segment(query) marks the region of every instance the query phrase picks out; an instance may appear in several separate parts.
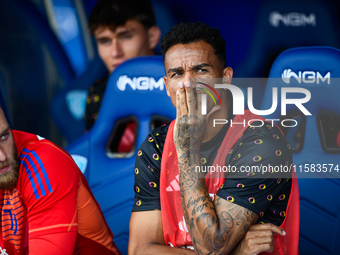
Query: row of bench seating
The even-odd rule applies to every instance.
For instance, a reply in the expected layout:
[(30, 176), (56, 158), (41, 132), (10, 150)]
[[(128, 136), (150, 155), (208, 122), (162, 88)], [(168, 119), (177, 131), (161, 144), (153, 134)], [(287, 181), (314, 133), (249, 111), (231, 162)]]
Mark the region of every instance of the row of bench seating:
[[(35, 133), (39, 133), (45, 137), (63, 146), (62, 137), (69, 144), (84, 133), (84, 125), (80, 117), (84, 111), (84, 96), (90, 85), (97, 79), (105, 75), (106, 71), (98, 56), (89, 62), (87, 70), (82, 76), (77, 76), (78, 70), (74, 70), (58, 39), (52, 32), (45, 14), (35, 5), (38, 1), (1, 1), (1, 22), (8, 25), (0, 27), (1, 34), (0, 46), (3, 50), (0, 54), (0, 76), (6, 79), (0, 79), (2, 89), (11, 120), (14, 127)], [(279, 53), (288, 48), (302, 46), (329, 46), (340, 48), (339, 37), (339, 12), (337, 16), (335, 5), (339, 7), (339, 0), (312, 0), (286, 1), (282, 0), (234, 1), (230, 3), (220, 0), (208, 5), (202, 0), (174, 1), (165, 0), (161, 1), (153, 1), (157, 20), (164, 34), (172, 25), (181, 21), (202, 21), (212, 26), (220, 29), (223, 36), (227, 42), (227, 54), (228, 64), (235, 69), (235, 77), (261, 77), (267, 74), (272, 62)], [(52, 97), (60, 97), (55, 93), (62, 88), (69, 90), (81, 90), (81, 93), (73, 93), (64, 99), (64, 105), (51, 106)], [(83, 0), (88, 15), (96, 0)], [(262, 101), (260, 95), (254, 104), (259, 107)], [(25, 117), (21, 113), (25, 108)]]
[[(271, 66), (278, 55), (285, 50), (293, 47), (308, 46), (328, 46), (340, 48), (340, 37), (339, 20), (332, 1), (306, 0), (293, 1), (271, 0), (256, 3), (259, 10), (256, 24), (254, 28), (250, 28), (251, 18), (256, 19), (249, 14), (249, 7), (254, 8), (254, 3), (240, 4), (234, 3), (226, 8), (221, 8), (227, 4), (220, 2), (215, 5), (208, 6), (209, 9), (192, 9), (184, 20), (184, 10), (190, 10), (191, 2), (181, 3), (182, 8), (178, 9), (180, 18), (185, 21), (203, 21), (212, 26), (218, 27), (227, 42), (227, 61), (234, 69), (234, 77), (242, 78), (267, 77)], [(51, 112), (56, 124), (69, 143), (84, 134), (84, 124), (81, 117), (85, 107), (85, 96), (89, 87), (92, 83), (94, 77), (99, 70), (91, 65), (88, 72), (76, 79), (56, 95), (51, 106)], [(266, 84), (259, 81), (254, 99), (254, 107), (260, 108), (262, 99)], [(242, 45), (244, 39), (252, 41), (247, 55), (242, 50), (248, 46)], [(233, 54), (239, 54), (238, 59), (246, 58), (239, 65), (233, 66), (236, 58)], [(155, 8), (156, 13), (164, 12), (164, 7)], [(217, 18), (212, 19), (210, 15), (205, 14), (214, 11)], [(250, 33), (253, 32), (252, 40), (249, 34), (245, 38), (243, 33)], [(242, 18), (247, 24), (245, 25), (241, 22)], [(173, 2), (174, 7), (180, 3)], [(75, 89), (79, 93), (72, 93)], [(228, 24), (223, 26), (220, 24)]]
[[(158, 81), (164, 74), (161, 57), (143, 58), (130, 61), (121, 66), (111, 75), (108, 88), (98, 120), (92, 131), (83, 136), (84, 126), (81, 117), (84, 107), (86, 92), (94, 80), (105, 74), (105, 69), (98, 57), (90, 64), (86, 73), (77, 78), (57, 39), (48, 26), (45, 18), (28, 1), (17, 0), (0, 2), (1, 23), (9, 25), (1, 27), (0, 47), (7, 50), (0, 52), (0, 86), (4, 96), (3, 106), (9, 109), (9, 115), (13, 127), (41, 135), (55, 141), (60, 141), (60, 137), (51, 124), (48, 111), (53, 93), (55, 97), (51, 109), (52, 115), (62, 135), (69, 143), (74, 142), (68, 148), (69, 153), (78, 154), (77, 160), (85, 175), (115, 235), (115, 240), (119, 248), (125, 253), (127, 248), (128, 234), (128, 223), (133, 200), (133, 173), (135, 152), (128, 158), (111, 158), (117, 156), (110, 149), (111, 136), (118, 119), (133, 116), (138, 120), (136, 147), (137, 149), (149, 131), (155, 115), (160, 115), (171, 119), (175, 117), (175, 111), (164, 90), (156, 88), (152, 90), (132, 90), (128, 84), (123, 92), (116, 85), (119, 77), (125, 75), (129, 78), (138, 77), (147, 77), (150, 85)], [(221, 29), (223, 35), (227, 41), (227, 55), (230, 65), (235, 64), (235, 77), (263, 77), (271, 71), (269, 77), (276, 78), (282, 82), (260, 82), (256, 89), (255, 106), (262, 109), (269, 109), (271, 105), (271, 87), (293, 86), (304, 87), (311, 91), (312, 97), (306, 107), (313, 115), (304, 119), (302, 115), (289, 108), (304, 124), (297, 129), (287, 130), (291, 143), (296, 145), (294, 164), (335, 164), (339, 163), (338, 148), (329, 146), (322, 122), (325, 116), (329, 116), (336, 121), (339, 117), (339, 86), (337, 82), (313, 84), (296, 83), (294, 75), (289, 85), (281, 79), (285, 70), (290, 70), (297, 74), (305, 71), (318, 72), (324, 77), (329, 71), (332, 79), (339, 76), (340, 59), (338, 50), (330, 48), (309, 48), (293, 49), (284, 53), (272, 64), (274, 60), (283, 50), (299, 46), (322, 45), (340, 48), (339, 31), (339, 18), (335, 12), (334, 4), (331, 0), (321, 1), (290, 1), (276, 0), (227, 4), (221, 0), (207, 8), (191, 9), (202, 1), (188, 1), (184, 3), (178, 0), (170, 1), (165, 0), (163, 3), (173, 7), (179, 14), (172, 13), (177, 21), (201, 21)], [(300, 174), (301, 215), (300, 254), (339, 254), (339, 249), (335, 245), (340, 233), (338, 229), (340, 211), (334, 197), (339, 191), (338, 179), (305, 179)], [(254, 15), (256, 8), (260, 9), (257, 23)], [(107, 194), (118, 194), (113, 202)], [(246, 54), (246, 58), (238, 68), (237, 65)], [(280, 118), (276, 111), (270, 118)], [(61, 86), (65, 88), (54, 94)], [(232, 7), (240, 7), (237, 11)], [(247, 55), (247, 47), (251, 47)]]

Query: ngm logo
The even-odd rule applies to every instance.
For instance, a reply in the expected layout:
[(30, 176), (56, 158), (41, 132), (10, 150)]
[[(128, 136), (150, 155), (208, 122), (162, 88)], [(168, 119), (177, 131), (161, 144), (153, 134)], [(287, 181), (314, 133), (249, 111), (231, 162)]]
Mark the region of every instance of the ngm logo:
[(305, 26), (307, 25), (316, 26), (316, 17), (314, 13), (311, 13), (308, 17), (306, 14), (302, 13), (293, 12), (289, 13), (281, 14), (280, 13), (275, 11), (270, 13), (269, 20), (270, 24), (275, 27), (279, 27), (281, 21), (285, 26), (296, 26), (294, 27), (301, 26)]
[(123, 76), (120, 76), (117, 82), (117, 86), (119, 90), (124, 91), (126, 90), (126, 86), (128, 85), (134, 90), (149, 90), (158, 89), (162, 91), (163, 90), (165, 85), (164, 84), (163, 78), (161, 78), (157, 81), (152, 77), (136, 77), (130, 78), (126, 75), (121, 75)]
[(303, 82), (304, 83), (315, 83), (319, 84), (321, 80), (321, 82), (326, 82), (327, 80), (327, 84), (330, 84), (331, 73), (330, 72), (326, 73), (323, 77), (317, 70), (317, 72), (311, 71), (299, 71), (296, 73), (294, 72), (290, 69), (285, 69), (282, 74), (282, 79), (285, 83), (289, 84), (291, 78), (295, 78), (298, 82), (299, 83)]

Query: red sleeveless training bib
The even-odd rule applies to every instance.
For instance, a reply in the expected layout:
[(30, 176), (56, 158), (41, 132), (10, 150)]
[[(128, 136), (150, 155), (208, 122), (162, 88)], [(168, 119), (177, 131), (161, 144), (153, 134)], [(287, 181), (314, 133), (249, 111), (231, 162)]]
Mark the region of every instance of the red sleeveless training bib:
[[(163, 150), (161, 166), (160, 187), (160, 195), (162, 218), (163, 228), (165, 243), (169, 246), (185, 248), (190, 249), (194, 249), (190, 235), (184, 219), (181, 202), (177, 154), (173, 139), (173, 134), (175, 123), (174, 120), (169, 127)], [(285, 220), (280, 227), (287, 233), (286, 236), (275, 235), (274, 240), (274, 252), (269, 254), (276, 255), (281, 255), (285, 254), (293, 255), (298, 254), (299, 226), (299, 194), (298, 185), (295, 172), (293, 172), (292, 184), (290, 196), (287, 207)], [(234, 126), (229, 128), (225, 136), (221, 145), (223, 149), (219, 150), (213, 165), (224, 166), (226, 157), (231, 149), (245, 131), (247, 127)], [(213, 178), (206, 178), (206, 186), (212, 200), (225, 180), (224, 175), (222, 172), (219, 177), (215, 171)], [(267, 121), (263, 118), (253, 114), (247, 110), (244, 115), (236, 115), (233, 122), (243, 123), (244, 119), (246, 123), (258, 120)], [(260, 254), (265, 254), (268, 252), (264, 252)], [(212, 173), (207, 174), (212, 176)]]

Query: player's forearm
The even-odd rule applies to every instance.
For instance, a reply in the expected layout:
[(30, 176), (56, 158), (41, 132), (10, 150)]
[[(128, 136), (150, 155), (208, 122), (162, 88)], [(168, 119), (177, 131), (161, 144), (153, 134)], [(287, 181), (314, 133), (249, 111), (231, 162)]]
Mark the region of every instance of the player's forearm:
[(229, 213), (224, 212), (219, 215), (216, 212), (214, 204), (210, 197), (205, 184), (205, 178), (195, 171), (196, 166), (200, 166), (200, 160), (199, 153), (190, 155), (183, 153), (178, 155), (179, 177), (181, 193), (181, 199), (183, 212), (190, 234), (194, 247), (198, 254), (206, 254), (212, 252), (211, 254), (227, 254), (233, 247), (228, 245), (230, 241), (229, 238), (231, 231), (230, 225), (233, 223), (233, 219)]
[(178, 153), (178, 161), (182, 208), (186, 223), (189, 230), (193, 245), (197, 254), (229, 254), (239, 242), (253, 223), (257, 220), (258, 216), (253, 212), (243, 207), (233, 203), (228, 202), (216, 195), (214, 202), (212, 202), (205, 183), (205, 177), (195, 170), (196, 166), (200, 166), (200, 155), (197, 150), (197, 153), (191, 152), (191, 156), (187, 153)]
[(129, 251), (129, 255), (156, 255), (160, 254), (165, 255), (169, 254), (187, 255), (191, 255), (195, 254), (194, 251), (185, 249), (172, 247), (160, 244), (152, 243), (146, 245), (140, 246), (132, 252)]

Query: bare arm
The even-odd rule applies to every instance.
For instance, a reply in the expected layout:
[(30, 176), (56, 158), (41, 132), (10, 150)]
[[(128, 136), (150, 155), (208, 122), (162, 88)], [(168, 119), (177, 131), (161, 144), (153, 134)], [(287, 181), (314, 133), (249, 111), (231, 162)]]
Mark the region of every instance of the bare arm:
[(155, 211), (132, 212), (130, 223), (130, 230), (128, 252), (129, 255), (154, 254), (174, 254), (193, 255), (194, 251), (187, 250), (179, 248), (174, 248), (166, 245), (164, 239), (162, 224), (161, 210), (153, 210)]
[(259, 216), (253, 212), (243, 207), (227, 201), (217, 196), (213, 203), (205, 186), (205, 179), (197, 177), (197, 174), (188, 174), (186, 169), (194, 169), (195, 166), (200, 164), (199, 160), (193, 160), (192, 156), (190, 160), (182, 160), (189, 157), (183, 156), (179, 158), (180, 178), (180, 182), (182, 205), (184, 215), (196, 253), (199, 254), (229, 254), (239, 242), (247, 232), (251, 225), (255, 223)]

